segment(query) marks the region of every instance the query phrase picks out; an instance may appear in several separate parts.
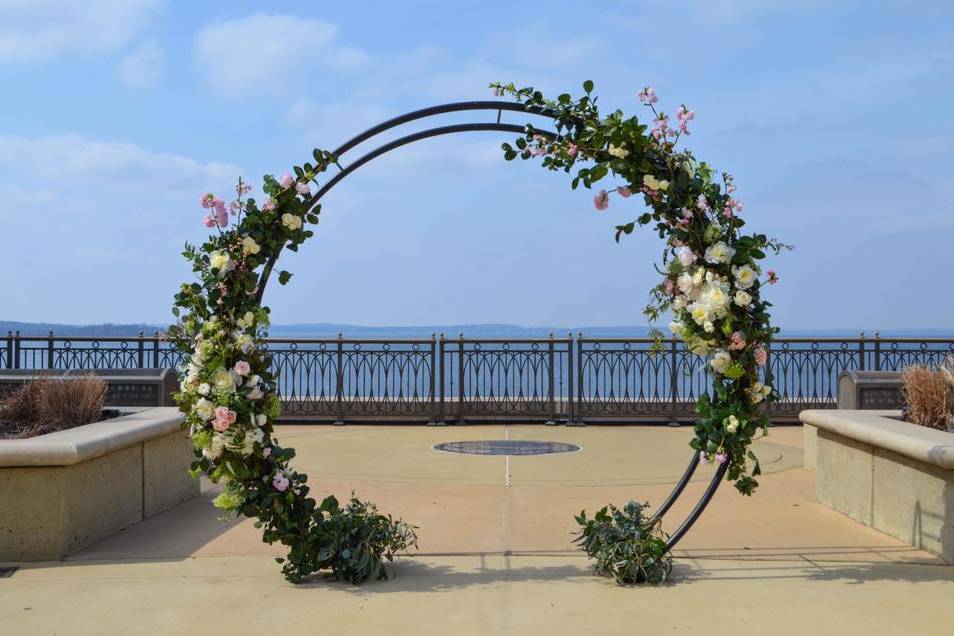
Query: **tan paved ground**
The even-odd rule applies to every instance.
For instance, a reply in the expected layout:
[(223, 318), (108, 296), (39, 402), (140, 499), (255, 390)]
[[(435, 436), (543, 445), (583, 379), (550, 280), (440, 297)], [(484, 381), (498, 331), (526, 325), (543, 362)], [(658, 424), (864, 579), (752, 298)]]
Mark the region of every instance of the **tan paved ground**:
[[(357, 588), (322, 582), (297, 588), (284, 583), (271, 556), (281, 551), (263, 544), (250, 521), (222, 524), (208, 503), (211, 493), (103, 541), (63, 562), (27, 566), (0, 583), (1, 634), (170, 633), (260, 633), (264, 629), (304, 633), (465, 634), (579, 633), (598, 625), (603, 633), (862, 634), (950, 634), (950, 602), (954, 595), (954, 568), (813, 502), (813, 473), (801, 468), (800, 429), (780, 428), (756, 446), (767, 473), (757, 494), (749, 500), (726, 486), (680, 546), (673, 584), (660, 588), (623, 589), (590, 574), (587, 563), (570, 545), (573, 512), (633, 498), (659, 503), (681, 473), (689, 457), (687, 429), (636, 427), (348, 427), (284, 427), (280, 438), (299, 450), (298, 465), (321, 488), (344, 496), (352, 489), (420, 526), (421, 552), (398, 563), (396, 580)], [(505, 438), (576, 442), (584, 451), (560, 456), (514, 458), (457, 456), (431, 451), (434, 442)], [(666, 522), (670, 531), (699, 494), (711, 472), (702, 469)]]

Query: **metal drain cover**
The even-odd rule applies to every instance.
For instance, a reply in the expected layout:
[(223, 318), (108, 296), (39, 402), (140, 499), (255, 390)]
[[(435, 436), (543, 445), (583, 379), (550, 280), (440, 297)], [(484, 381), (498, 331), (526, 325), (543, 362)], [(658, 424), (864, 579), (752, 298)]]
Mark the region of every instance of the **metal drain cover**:
[(440, 443), (433, 446), (434, 450), (453, 453), (481, 455), (506, 455), (515, 456), (570, 453), (581, 451), (581, 447), (573, 444), (558, 442), (530, 441), (525, 440), (486, 440), (482, 441), (467, 441)]

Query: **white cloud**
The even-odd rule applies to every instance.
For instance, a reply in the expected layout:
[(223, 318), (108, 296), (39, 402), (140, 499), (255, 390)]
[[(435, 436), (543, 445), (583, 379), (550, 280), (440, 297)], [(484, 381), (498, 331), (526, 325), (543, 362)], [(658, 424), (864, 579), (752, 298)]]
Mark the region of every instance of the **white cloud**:
[(324, 21), (291, 16), (257, 13), (247, 17), (214, 23), (204, 28), (196, 35), (194, 50), (195, 62), (210, 84), (218, 90), (235, 94), (248, 92), (263, 93), (282, 91), (282, 87), (305, 81), (316, 67), (344, 71), (360, 68), (368, 62), (368, 55), (359, 49), (335, 45), (337, 27)]
[(200, 192), (202, 188), (211, 186), (226, 187), (241, 173), (237, 167), (225, 163), (213, 162), (203, 163), (182, 155), (154, 152), (129, 143), (95, 140), (72, 134), (38, 137), (0, 136), (0, 165), (5, 175), (31, 183), (54, 184), (61, 187), (74, 183), (83, 189), (95, 189), (107, 184), (118, 189), (137, 192), (139, 196), (174, 195)]
[(98, 53), (114, 51), (129, 43), (135, 36), (144, 30), (160, 5), (160, 0), (8, 0), (0, 0), (0, 63), (47, 61), (68, 53)]
[(116, 70), (117, 76), (128, 86), (135, 89), (145, 89), (153, 87), (159, 83), (166, 70), (166, 55), (161, 46), (154, 40), (147, 40), (128, 53), (118, 64)]

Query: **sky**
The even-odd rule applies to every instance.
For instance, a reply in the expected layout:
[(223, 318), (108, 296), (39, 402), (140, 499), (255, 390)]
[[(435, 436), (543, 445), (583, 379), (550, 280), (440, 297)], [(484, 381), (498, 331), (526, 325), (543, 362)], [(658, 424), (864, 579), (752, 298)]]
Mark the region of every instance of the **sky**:
[[(487, 84), (497, 80), (538, 87), (548, 94), (579, 93), (582, 80), (593, 79), (603, 108), (646, 117), (635, 94), (651, 84), (670, 113), (684, 103), (697, 113), (687, 145), (700, 159), (735, 175), (749, 227), (797, 246), (769, 262), (782, 281), (768, 293), (782, 330), (954, 328), (954, 295), (950, 281), (954, 210), (954, 3), (934, 2), (717, 0), (670, 2), (354, 2), (346, 3), (0, 0), (0, 319), (70, 323), (168, 322), (173, 293), (192, 276), (180, 248), (205, 236), (198, 196), (206, 190), (226, 194), (239, 175), (254, 183), (309, 159), (314, 146), (330, 149), (383, 119), (430, 105), (491, 97)], [(640, 325), (663, 245), (649, 230), (614, 243), (613, 228), (643, 211), (637, 196), (594, 211), (591, 192), (570, 190), (568, 176), (501, 158), (506, 134), (481, 132), (423, 141), (383, 156), (348, 177), (326, 197), (314, 240), (281, 261), (296, 277), (265, 295), (276, 323), (334, 322), (370, 325), (505, 323), (524, 325)], [(489, 121), (495, 113), (475, 113), (431, 122)], [(526, 115), (508, 114), (503, 121), (526, 124)]]

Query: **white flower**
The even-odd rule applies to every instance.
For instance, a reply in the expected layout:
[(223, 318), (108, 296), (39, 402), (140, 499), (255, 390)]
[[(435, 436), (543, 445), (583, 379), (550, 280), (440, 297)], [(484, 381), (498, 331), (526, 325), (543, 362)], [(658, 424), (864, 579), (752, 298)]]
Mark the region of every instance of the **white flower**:
[(264, 438), (264, 432), (258, 429), (246, 431), (243, 440), (241, 451), (243, 455), (248, 456), (253, 452), (255, 443), (261, 444)]
[(707, 307), (709, 313), (716, 318), (720, 318), (726, 315), (727, 311), (727, 307), (730, 301), (728, 294), (723, 289), (719, 283), (714, 283), (706, 286), (699, 298), (699, 302)]
[(652, 175), (644, 175), (643, 183), (648, 189), (659, 191), (664, 191), (668, 190), (669, 182), (665, 180), (658, 180)]
[(687, 302), (685, 295), (677, 295), (673, 301), (672, 306), (675, 311), (679, 311), (683, 310), (686, 306)]
[(251, 255), (259, 254), (261, 248), (252, 237), (246, 236), (241, 241), (243, 253)]
[(709, 307), (702, 303), (694, 302), (689, 308), (690, 315), (695, 323), (699, 325), (702, 325), (711, 318), (710, 317)]
[(197, 387), (197, 392), (201, 395), (208, 396), (211, 391), (211, 386), (207, 383), (202, 383)]
[(300, 216), (294, 215), (290, 213), (284, 213), (282, 216), (282, 222), (284, 226), (290, 230), (296, 230), (302, 227), (302, 220)]
[(738, 290), (735, 295), (734, 300), (735, 304), (742, 307), (746, 307), (751, 303), (752, 299), (751, 295), (746, 292), (742, 290)]
[(748, 265), (744, 265), (741, 267), (733, 267), (732, 272), (735, 279), (735, 285), (738, 289), (743, 290), (750, 288), (755, 283), (757, 279), (758, 272), (753, 268)]
[(251, 375), (248, 379), (246, 383), (247, 387), (254, 387), (258, 385), (261, 379), (259, 375)]
[(681, 246), (675, 249), (675, 254), (682, 266), (687, 268), (693, 264), (697, 259), (697, 257), (688, 246)]
[(693, 289), (694, 285), (694, 280), (693, 276), (688, 273), (682, 273), (677, 279), (677, 285), (679, 289), (682, 293), (687, 295), (690, 294)]
[(255, 316), (253, 312), (248, 311), (241, 317), (236, 321), (237, 326), (242, 329), (248, 328), (253, 324)]
[(214, 412), (214, 405), (203, 397), (195, 403), (194, 408), (197, 415), (202, 419), (206, 421), (212, 419)]
[(220, 433), (214, 436), (213, 436), (209, 447), (203, 450), (203, 454), (207, 459), (214, 460), (220, 458), (226, 446), (226, 437)]
[(731, 434), (733, 434), (736, 432), (739, 425), (739, 419), (734, 415), (730, 415), (726, 420), (725, 425), (726, 431)]
[(246, 395), (246, 399), (251, 400), (256, 400), (261, 399), (264, 395), (262, 391), (259, 387), (256, 386), (251, 388), (251, 389)]
[(719, 350), (715, 354), (710, 362), (711, 369), (719, 374), (724, 374), (731, 364), (732, 362), (731, 356), (727, 351)]
[(698, 268), (695, 272), (692, 277), (693, 286), (697, 286), (701, 285), (704, 280), (706, 271), (702, 268)]
[(719, 242), (706, 249), (704, 257), (707, 262), (715, 264), (729, 263), (734, 255), (735, 250), (731, 248), (724, 242)]
[(676, 336), (682, 338), (685, 331), (685, 326), (681, 322), (677, 321), (671, 321), (668, 326), (669, 330)]
[(191, 362), (187, 365), (186, 370), (185, 383), (190, 384), (194, 383), (198, 378), (198, 376), (201, 371), (201, 367)]
[(703, 328), (706, 333), (711, 333), (715, 330), (714, 324), (710, 321), (705, 321), (703, 324)]
[(235, 383), (232, 373), (220, 366), (213, 374), (211, 379), (213, 385), (216, 389), (227, 393), (231, 393), (235, 391)]
[(235, 342), (235, 346), (239, 349), (244, 353), (249, 353), (254, 347), (254, 340), (247, 334), (241, 334), (236, 337)]
[(608, 150), (609, 154), (615, 157), (622, 159), (628, 156), (630, 152), (624, 148), (615, 146), (611, 143)]
[(254, 425), (260, 427), (264, 427), (267, 423), (268, 419), (265, 414), (258, 414), (254, 416)]
[(232, 380), (235, 387), (239, 387), (242, 385), (243, 379), (241, 375), (237, 373), (234, 369), (230, 369), (228, 373), (232, 376)]
[(213, 268), (218, 270), (220, 275), (223, 275), (232, 269), (234, 265), (228, 253), (224, 251), (215, 251), (210, 254), (210, 266)]

